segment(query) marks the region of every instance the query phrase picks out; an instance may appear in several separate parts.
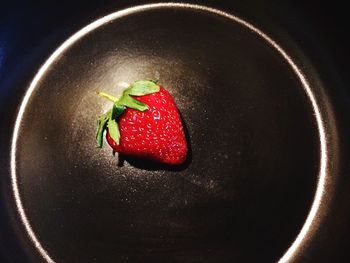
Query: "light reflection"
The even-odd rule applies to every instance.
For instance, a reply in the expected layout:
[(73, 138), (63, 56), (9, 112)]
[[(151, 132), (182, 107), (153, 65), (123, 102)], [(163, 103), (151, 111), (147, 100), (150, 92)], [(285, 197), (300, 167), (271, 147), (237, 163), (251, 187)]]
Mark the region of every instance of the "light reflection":
[(118, 86), (122, 88), (126, 88), (130, 85), (128, 83), (124, 82), (120, 82), (119, 81)]

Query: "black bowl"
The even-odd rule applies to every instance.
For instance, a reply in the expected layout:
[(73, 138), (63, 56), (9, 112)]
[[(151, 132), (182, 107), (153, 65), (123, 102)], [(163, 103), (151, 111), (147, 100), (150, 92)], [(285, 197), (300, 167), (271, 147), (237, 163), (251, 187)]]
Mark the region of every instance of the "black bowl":
[[(12, 185), (19, 217), (23, 224), (22, 231), (33, 244), (43, 259), (50, 262), (268, 262), (280, 260), (284, 262), (293, 258), (312, 237), (321, 217), (327, 191), (325, 184), (329, 171), (329, 157), (336, 147), (330, 128), (330, 115), (320, 86), (309, 71), (305, 71), (268, 36), (243, 20), (223, 12), (200, 6), (176, 4), (159, 4), (126, 9), (102, 18), (85, 27), (59, 47), (40, 69), (31, 84), (20, 107), (13, 135), (11, 158)], [(138, 79), (156, 79), (173, 95), (182, 116), (191, 153), (185, 165), (172, 168), (127, 160), (121, 165), (108, 146), (100, 150), (95, 146), (96, 116), (104, 112), (109, 104), (96, 96), (96, 91), (103, 90), (117, 95), (124, 84)]]

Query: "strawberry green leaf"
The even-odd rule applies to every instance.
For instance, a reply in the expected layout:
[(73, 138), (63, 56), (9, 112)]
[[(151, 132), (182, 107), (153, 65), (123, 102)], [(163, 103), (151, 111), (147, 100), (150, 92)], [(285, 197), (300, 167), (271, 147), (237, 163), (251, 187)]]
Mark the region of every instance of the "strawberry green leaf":
[(145, 81), (141, 80), (143, 81), (137, 81), (131, 84), (124, 92), (124, 94), (127, 94), (135, 96), (141, 96), (154, 93), (159, 91), (160, 89), (159, 84), (158, 86), (155, 82), (146, 80)]
[(118, 101), (116, 102), (115, 102), (113, 106), (113, 110), (112, 119), (115, 119), (121, 115), (122, 115), (122, 114), (125, 110), (126, 107), (122, 105), (120, 105)]
[(143, 111), (147, 110), (148, 108), (148, 106), (144, 103), (137, 100), (133, 98), (127, 94), (123, 94), (123, 95), (118, 101), (118, 102), (120, 105), (128, 107), (136, 110)]
[(109, 119), (107, 125), (109, 134), (111, 137), (116, 143), (118, 145), (120, 141), (120, 135), (119, 126), (117, 122), (113, 119)]
[(109, 113), (108, 111), (107, 113), (99, 117), (97, 121), (98, 129), (96, 134), (97, 146), (99, 148), (101, 148), (103, 144), (103, 134), (105, 129), (107, 125), (108, 120), (110, 119), (108, 115)]
[(108, 111), (109, 115), (109, 117), (108, 115), (109, 119), (115, 119), (117, 116), (117, 109), (115, 105), (113, 105), (111, 110)]

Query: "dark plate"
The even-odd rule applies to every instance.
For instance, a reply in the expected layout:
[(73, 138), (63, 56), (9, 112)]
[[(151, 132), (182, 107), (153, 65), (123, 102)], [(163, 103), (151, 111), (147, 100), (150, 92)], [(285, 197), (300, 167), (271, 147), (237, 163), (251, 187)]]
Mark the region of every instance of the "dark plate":
[[(120, 11), (95, 21), (71, 37), (52, 54), (33, 79), (20, 107), (13, 133), (11, 153), (11, 183), (18, 217), (23, 224), (17, 231), (29, 248), (27, 254), (36, 254), (49, 262), (269, 262), (276, 261), (285, 262), (300, 254), (303, 248), (312, 240), (326, 210), (331, 190), (329, 176), (336, 168), (336, 154), (337, 144), (331, 111), (317, 76), (303, 61), (304, 69), (267, 35), (241, 19), (217, 10), (191, 5), (160, 4), (143, 6)], [(189, 160), (182, 167), (172, 168), (128, 160), (118, 166), (118, 156), (113, 156), (110, 148), (97, 149), (95, 143), (96, 117), (110, 106), (95, 95), (100, 89), (117, 95), (124, 83), (156, 77), (173, 95), (184, 120), (190, 151)]]

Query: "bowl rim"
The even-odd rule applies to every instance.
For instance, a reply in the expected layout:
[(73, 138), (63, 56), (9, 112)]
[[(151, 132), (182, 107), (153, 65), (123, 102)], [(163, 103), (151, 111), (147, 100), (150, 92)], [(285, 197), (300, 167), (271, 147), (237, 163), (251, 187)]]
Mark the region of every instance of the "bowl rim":
[(266, 42), (284, 59), (299, 79), (310, 103), (316, 123), (319, 137), (320, 149), (320, 159), (317, 185), (312, 204), (305, 221), (301, 229), (293, 242), (278, 261), (280, 263), (288, 262), (292, 261), (306, 243), (311, 238), (314, 233), (315, 226), (320, 218), (321, 212), (320, 212), (324, 196), (329, 164), (328, 151), (325, 123), (325, 118), (318, 101), (307, 78), (297, 64), (277, 42), (255, 26), (239, 17), (212, 7), (201, 5), (186, 3), (179, 3), (170, 2), (166, 3), (158, 3), (139, 5), (113, 12), (94, 21), (84, 27), (71, 36), (60, 45), (49, 57), (40, 68), (31, 82), (20, 105), (15, 122), (12, 139), (10, 161), (11, 179), (11, 183), (17, 211), (20, 217), (22, 223), (31, 241), (40, 254), (47, 262), (51, 263), (55, 262), (41, 244), (30, 224), (24, 209), (21, 198), (17, 179), (16, 158), (17, 140), (23, 116), (30, 98), (39, 82), (53, 63), (67, 50), (80, 39), (101, 26), (113, 21), (131, 14), (157, 9), (187, 9), (195, 11), (202, 11), (228, 19), (246, 28)]

